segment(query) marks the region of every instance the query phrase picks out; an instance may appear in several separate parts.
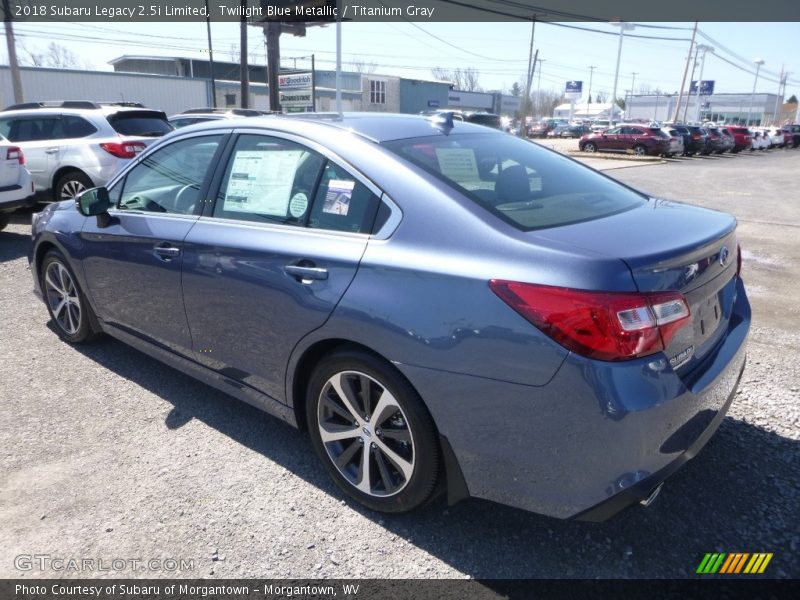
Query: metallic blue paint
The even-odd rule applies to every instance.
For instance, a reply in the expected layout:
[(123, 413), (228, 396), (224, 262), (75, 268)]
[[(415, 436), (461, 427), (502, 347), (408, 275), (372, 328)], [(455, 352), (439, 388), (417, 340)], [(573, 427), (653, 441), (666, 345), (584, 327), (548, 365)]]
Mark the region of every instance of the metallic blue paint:
[[(672, 469), (692, 456), (713, 432), (734, 393), (744, 364), (750, 309), (742, 282), (735, 274), (735, 259), (720, 265), (721, 248), (736, 249), (735, 220), (721, 213), (650, 199), (642, 207), (593, 221), (523, 233), (437, 179), (374, 142), (402, 137), (473, 134), (506, 135), (464, 122), (445, 133), (418, 117), (358, 115), (341, 119), (247, 119), (240, 127), (305, 143), (348, 169), (397, 206), (389, 225), (373, 236), (212, 219), (208, 208), (194, 216), (112, 213), (111, 224), (81, 216), (70, 202), (48, 206), (34, 222), (31, 257), (37, 287), (36, 261), (51, 244), (65, 254), (104, 331), (177, 368), (296, 425), (298, 366), (308, 351), (331, 339), (357, 342), (394, 364), (416, 389), (431, 412), (452, 464), (462, 472), (470, 494), (562, 518), (653, 488)], [(570, 353), (512, 310), (487, 287), (492, 278), (584, 289), (615, 291), (680, 290), (692, 308), (694, 323), (664, 352), (628, 362), (604, 363)], [(190, 126), (164, 137), (128, 168), (172, 141), (201, 132), (230, 132), (236, 123)], [(285, 270), (296, 264), (327, 269), (327, 279), (304, 281)], [(165, 242), (181, 251), (168, 260), (153, 250)], [(668, 361), (683, 352), (692, 344), (692, 359), (673, 368)], [(585, 168), (565, 158), (565, 169)], [(217, 185), (211, 172), (204, 186)]]

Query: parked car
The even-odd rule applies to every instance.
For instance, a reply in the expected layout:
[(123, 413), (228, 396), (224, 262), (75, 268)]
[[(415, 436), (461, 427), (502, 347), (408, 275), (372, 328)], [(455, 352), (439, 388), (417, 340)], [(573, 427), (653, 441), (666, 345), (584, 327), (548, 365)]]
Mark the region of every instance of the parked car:
[(662, 127), (661, 130), (665, 133), (670, 136), (670, 142), (669, 149), (665, 156), (671, 157), (684, 154), (684, 146), (683, 135), (674, 128), (670, 127)]
[(713, 126), (704, 128), (708, 135), (709, 144), (712, 152), (719, 154), (722, 154), (731, 150), (734, 148), (735, 144), (733, 137), (725, 133), (721, 128)]
[(668, 153), (670, 149), (670, 136), (663, 132), (658, 128), (636, 125), (622, 125), (597, 133), (586, 134), (579, 140), (579, 147), (581, 151), (590, 152), (600, 151), (621, 152), (627, 152), (642, 156), (647, 155), (658, 156)]
[(691, 148), (693, 153), (704, 155), (708, 155), (714, 150), (707, 132), (703, 127), (691, 125), (685, 125), (684, 127), (688, 130), (692, 141)]
[(10, 144), (4, 137), (0, 135), (0, 231), (8, 225), (11, 213), (18, 208), (35, 205), (34, 188), (30, 174), (26, 168), (24, 153), (20, 147)]
[(611, 126), (611, 121), (604, 119), (597, 119), (592, 121), (590, 125), (590, 130), (594, 133), (598, 133), (610, 128)]
[(76, 201), (52, 204), (34, 218), (30, 260), (35, 287), (46, 303), (55, 332), (69, 343), (83, 343), (102, 331), (237, 397), (308, 430), (313, 448), (339, 488), (371, 509), (398, 513), (420, 506), (442, 486), (452, 501), (471, 495), (561, 518), (603, 519), (633, 502), (653, 499), (664, 479), (697, 453), (720, 424), (734, 397), (744, 366), (751, 310), (740, 274), (736, 219), (723, 213), (650, 197), (546, 148), (483, 126), (417, 116), (362, 113), (321, 119), (281, 117), (210, 122), (180, 129), (153, 145), (102, 188), (85, 191)]
[(687, 126), (680, 124), (671, 126), (683, 138), (684, 148), (683, 156), (690, 157), (699, 152), (701, 147), (692, 137), (691, 133)]
[(50, 194), (54, 201), (71, 198), (84, 190), (105, 184), (119, 169), (156, 139), (173, 129), (163, 112), (147, 109), (136, 103), (100, 103), (81, 101), (61, 101), (57, 102), (32, 102), (14, 105), (0, 112), (0, 134), (23, 149), (37, 192)]
[(722, 129), (728, 132), (734, 139), (734, 148), (730, 151), (733, 153), (737, 153), (745, 149), (750, 149), (752, 144), (752, 134), (748, 128), (739, 126), (729, 126)]
[(573, 138), (578, 138), (590, 132), (589, 127), (584, 125), (568, 124), (558, 124), (551, 130), (547, 133), (547, 137)]
[(763, 135), (761, 131), (757, 130), (752, 130), (751, 141), (751, 151), (758, 150), (764, 150), (769, 148), (769, 142)]
[(546, 118), (548, 119), (543, 119), (533, 124), (528, 131), (528, 137), (546, 137), (552, 129), (559, 125), (568, 125), (567, 121), (564, 119)]
[(770, 148), (782, 148), (785, 143), (783, 132), (777, 127), (766, 127), (761, 129), (762, 134), (768, 142)]
[(784, 132), (789, 134), (786, 138), (791, 138), (786, 140), (787, 148), (790, 143), (792, 148), (797, 148), (800, 144), (800, 124), (792, 124), (788, 125), (784, 125), (783, 128)]
[(168, 122), (175, 128), (179, 128), (206, 121), (244, 117), (255, 117), (264, 116), (264, 112), (260, 110), (232, 108), (195, 108), (186, 110), (179, 114), (168, 117)]

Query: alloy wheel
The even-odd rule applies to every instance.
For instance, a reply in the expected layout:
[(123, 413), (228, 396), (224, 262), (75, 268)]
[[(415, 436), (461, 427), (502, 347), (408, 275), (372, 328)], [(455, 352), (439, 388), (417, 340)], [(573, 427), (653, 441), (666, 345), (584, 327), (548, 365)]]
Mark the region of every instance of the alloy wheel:
[(87, 188), (80, 180), (70, 179), (62, 184), (60, 197), (62, 200), (66, 200), (74, 198), (78, 195), (87, 190)]
[(363, 373), (355, 371), (342, 371), (331, 376), (323, 386), (319, 398), (317, 414), (317, 423), (320, 436), (328, 456), (337, 470), (353, 487), (370, 496), (383, 497), (395, 495), (405, 488), (414, 473), (416, 457), (413, 435), (408, 420), (396, 398), (385, 386), (375, 379)]
[(69, 335), (74, 335), (80, 330), (82, 314), (77, 288), (69, 272), (61, 262), (55, 261), (48, 265), (45, 274), (45, 290), (48, 303), (54, 318), (61, 329)]

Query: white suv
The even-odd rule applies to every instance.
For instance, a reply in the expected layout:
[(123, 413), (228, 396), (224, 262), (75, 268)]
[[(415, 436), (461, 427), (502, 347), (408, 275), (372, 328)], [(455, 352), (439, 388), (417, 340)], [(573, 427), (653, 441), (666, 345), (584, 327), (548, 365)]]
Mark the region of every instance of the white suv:
[(137, 103), (98, 103), (83, 101), (64, 101), (60, 102), (33, 102), (15, 105), (0, 112), (0, 134), (24, 151), (28, 167), (38, 192), (50, 193), (55, 201), (70, 199), (86, 189), (103, 185), (125, 164), (155, 140), (173, 129), (163, 112), (148, 109)]
[(11, 144), (0, 135), (0, 231), (8, 224), (11, 213), (18, 208), (25, 206), (30, 206), (34, 204), (34, 189), (30, 174), (24, 166), (25, 162), (23, 151), (17, 146)]

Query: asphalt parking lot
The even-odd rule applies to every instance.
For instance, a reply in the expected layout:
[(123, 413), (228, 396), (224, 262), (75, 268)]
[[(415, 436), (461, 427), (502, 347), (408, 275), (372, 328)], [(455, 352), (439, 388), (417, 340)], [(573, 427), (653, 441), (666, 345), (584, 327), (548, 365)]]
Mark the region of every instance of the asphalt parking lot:
[[(648, 509), (636, 506), (601, 524), (559, 521), (474, 499), (448, 508), (441, 499), (412, 515), (380, 516), (345, 500), (320, 466), (305, 435), (110, 338), (89, 346), (70, 347), (49, 330), (46, 308), (33, 296), (26, 257), (30, 240), (30, 213), (19, 213), (0, 237), (0, 365), (0, 577), (130, 576), (345, 578), (355, 577), (464, 578), (614, 577), (669, 578), (692, 576), (705, 552), (773, 552), (766, 576), (800, 578), (800, 370), (797, 365), (800, 354), (800, 191), (797, 186), (800, 150), (772, 152), (689, 159), (631, 167), (619, 160), (607, 174), (649, 193), (734, 213), (739, 218), (745, 277), (754, 312), (748, 363), (739, 393), (716, 436), (702, 452), (666, 483), (657, 501)], [(189, 560), (193, 566), (180, 572), (124, 568), (101, 573), (19, 569), (15, 557), (35, 554), (61, 558)]]

